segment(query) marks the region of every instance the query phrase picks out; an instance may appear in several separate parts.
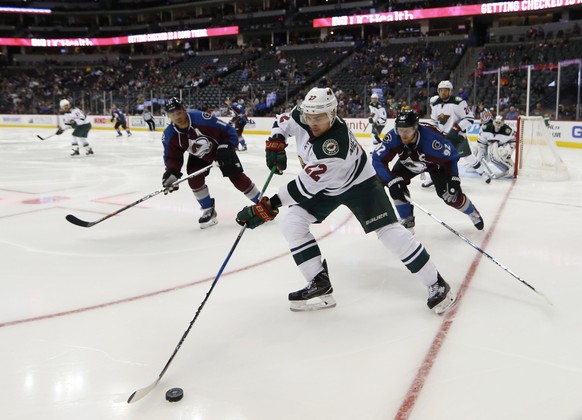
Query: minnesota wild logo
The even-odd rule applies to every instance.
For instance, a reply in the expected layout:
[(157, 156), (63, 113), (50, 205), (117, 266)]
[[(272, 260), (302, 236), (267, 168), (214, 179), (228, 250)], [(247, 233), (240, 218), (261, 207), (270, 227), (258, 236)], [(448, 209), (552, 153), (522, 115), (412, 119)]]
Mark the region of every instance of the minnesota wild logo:
[(450, 115), (446, 115), (442, 113), (437, 117), (439, 124), (445, 125), (448, 120), (450, 117)]

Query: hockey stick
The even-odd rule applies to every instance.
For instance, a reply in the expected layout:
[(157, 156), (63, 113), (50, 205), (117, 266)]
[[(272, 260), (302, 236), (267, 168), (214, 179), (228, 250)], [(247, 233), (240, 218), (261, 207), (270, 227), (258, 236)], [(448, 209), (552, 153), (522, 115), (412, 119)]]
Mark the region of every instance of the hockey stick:
[[(174, 351), (156, 380), (151, 384), (135, 391), (131, 394), (127, 401), (128, 404), (139, 400), (146, 396), (158, 383), (166, 372), (177, 353), (181, 347), (210, 296), (232, 255), (246, 229), (246, 223), (241, 229), (226, 258), (221, 266), (206, 295), (202, 302), (199, 306), (194, 317), (190, 322), (187, 329), (183, 334)], [(273, 167), (263, 187), (259, 196), (259, 200), (263, 195), (272, 178), (277, 168)]]
[(62, 132), (69, 130), (69, 128), (64, 128), (60, 134), (55, 133), (43, 138), (39, 135), (37, 135), (38, 138), (43, 141), (52, 137), (62, 134)]
[(458, 237), (474, 248), (504, 270), (533, 291), (543, 297), (547, 301), (549, 305), (552, 305), (551, 301), (541, 292), (537, 290), (531, 285), (522, 279), (501, 263), (485, 251), (468, 239), (459, 233), (451, 227), (434, 215), (414, 201), (407, 197), (410, 204), (418, 208), (432, 218), (438, 222)]
[[(103, 221), (120, 213), (145, 201), (167, 190), (170, 187), (165, 187), (147, 195), (132, 203), (114, 212), (109, 214), (102, 218), (95, 221), (91, 222), (84, 221), (71, 214), (66, 215), (66, 220), (75, 225), (83, 227), (91, 227)], [(171, 186), (175, 186), (193, 177), (201, 174), (210, 169), (213, 165), (211, 164), (173, 183)]]

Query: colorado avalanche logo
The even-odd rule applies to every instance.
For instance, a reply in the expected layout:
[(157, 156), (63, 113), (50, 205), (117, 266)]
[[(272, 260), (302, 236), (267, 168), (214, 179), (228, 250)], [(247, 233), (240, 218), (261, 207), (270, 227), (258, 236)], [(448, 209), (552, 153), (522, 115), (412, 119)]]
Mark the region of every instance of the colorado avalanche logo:
[(435, 150), (439, 150), (443, 148), (442, 143), (437, 140), (433, 140), (432, 147)]
[(412, 172), (418, 174), (422, 173), (426, 171), (427, 166), (424, 162), (420, 161), (415, 161), (415, 160), (411, 158), (407, 158), (401, 161), (401, 163), (408, 169)]
[(188, 152), (193, 155), (197, 157), (201, 158), (207, 154), (212, 150), (212, 142), (206, 137), (202, 136), (194, 139), (188, 139), (189, 143)]
[(323, 144), (322, 148), (324, 153), (329, 156), (333, 156), (339, 152), (339, 145), (337, 141), (333, 139), (327, 139)]
[(387, 143), (391, 142), (392, 138), (390, 134), (391, 133), (387, 133), (384, 137), (383, 139), (382, 137), (382, 142)]

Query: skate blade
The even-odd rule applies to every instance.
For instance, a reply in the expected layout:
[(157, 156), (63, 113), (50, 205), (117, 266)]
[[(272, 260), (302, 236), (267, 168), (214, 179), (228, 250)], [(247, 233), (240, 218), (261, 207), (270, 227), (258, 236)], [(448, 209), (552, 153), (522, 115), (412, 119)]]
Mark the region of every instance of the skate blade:
[(200, 223), (200, 229), (205, 229), (213, 226), (217, 224), (219, 222), (215, 219), (213, 219), (209, 221), (204, 223)]
[(434, 312), (438, 315), (441, 315), (448, 311), (455, 305), (456, 301), (456, 297), (453, 293), (449, 291), (446, 296), (444, 300), (438, 304), (433, 308)]
[(305, 301), (290, 301), (290, 310), (294, 312), (298, 312), (313, 311), (332, 308), (336, 306), (336, 302), (331, 294), (328, 294)]

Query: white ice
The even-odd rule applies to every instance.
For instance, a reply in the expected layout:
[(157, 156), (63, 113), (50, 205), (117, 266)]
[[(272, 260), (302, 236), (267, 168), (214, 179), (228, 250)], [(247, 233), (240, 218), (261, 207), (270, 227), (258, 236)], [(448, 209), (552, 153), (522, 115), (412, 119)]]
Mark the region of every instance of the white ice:
[[(160, 195), (87, 229), (66, 222), (67, 213), (92, 222), (159, 189), (163, 171), (161, 133), (137, 133), (116, 140), (114, 130), (90, 132), (95, 156), (69, 158), (69, 133), (40, 142), (36, 135), (52, 135), (53, 130), (0, 129), (0, 336), (1, 370), (0, 417), (4, 420), (122, 419), (257, 420), (325, 419), (498, 420), (582, 420), (582, 308), (582, 249), (582, 149), (559, 149), (572, 175), (567, 182), (546, 182), (529, 179), (497, 180), (487, 186), (472, 174), (462, 178), (463, 188), (485, 218), (485, 231), (477, 231), (466, 216), (444, 205), (432, 190), (423, 190), (415, 179), (411, 188), (412, 198), (551, 300), (552, 304), (417, 208), (417, 235), (460, 298), (453, 316), (439, 317), (426, 308), (426, 290), (373, 235), (366, 235), (346, 209), (339, 209), (327, 221), (313, 228), (329, 266), (337, 308), (304, 314), (289, 311), (287, 293), (305, 286), (275, 221), (254, 230), (246, 230), (192, 329), (157, 386), (144, 399), (127, 405), (129, 394), (155, 381), (183, 336), (241, 230), (234, 220), (238, 210), (250, 203), (214, 168), (207, 180), (219, 214), (219, 224), (203, 231), (198, 226), (199, 209), (186, 185), (168, 196)], [(269, 175), (264, 163), (264, 137), (248, 137), (248, 151), (239, 154), (248, 175), (261, 187)], [(300, 170), (291, 146), (288, 173), (274, 177), (267, 189), (268, 196)], [(166, 402), (165, 391), (180, 386), (185, 394), (181, 402)]]

